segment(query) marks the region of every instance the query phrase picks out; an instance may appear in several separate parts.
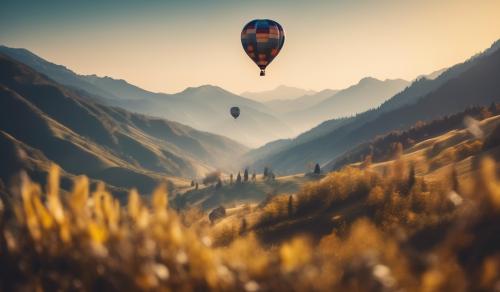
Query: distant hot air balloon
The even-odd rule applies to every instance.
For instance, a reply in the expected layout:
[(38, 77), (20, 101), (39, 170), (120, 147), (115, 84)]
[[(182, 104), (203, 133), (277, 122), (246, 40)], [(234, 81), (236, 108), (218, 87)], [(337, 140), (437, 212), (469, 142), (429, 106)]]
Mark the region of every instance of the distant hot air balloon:
[(263, 20), (253, 20), (244, 26), (241, 35), (241, 41), (244, 49), (247, 54), (257, 65), (261, 69), (260, 76), (265, 76), (265, 69), (278, 54), (283, 46), (285, 38), (284, 31), (280, 24), (272, 20), (265, 19)]
[(240, 114), (240, 110), (239, 107), (234, 106), (236, 107), (231, 107), (230, 112), (230, 113), (234, 119), (237, 119), (238, 118)]

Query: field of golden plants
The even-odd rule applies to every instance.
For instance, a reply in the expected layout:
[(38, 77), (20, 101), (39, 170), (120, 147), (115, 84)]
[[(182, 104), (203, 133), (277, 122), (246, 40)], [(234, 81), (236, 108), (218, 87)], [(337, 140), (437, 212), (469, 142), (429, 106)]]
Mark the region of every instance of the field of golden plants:
[(478, 170), (470, 180), (461, 180), (454, 171), (431, 185), (410, 166), (397, 160), (386, 173), (381, 174), (370, 169), (347, 168), (330, 174), (320, 181), (308, 184), (296, 195), (278, 195), (257, 207), (243, 208), (237, 219), (212, 226), (204, 220), (188, 222), (186, 214), (178, 214), (168, 207), (168, 195), (165, 187), (160, 186), (149, 198), (143, 198), (135, 191), (130, 192), (127, 204), (121, 205), (102, 185), (91, 191), (86, 177), (77, 178), (72, 193), (62, 195), (59, 186), (59, 169), (54, 165), (50, 172), (47, 186), (39, 186), (24, 176), (17, 194), (3, 196), (0, 207), (0, 291), (54, 291), (58, 290), (85, 291), (206, 291), (500, 291), (500, 182), (494, 160), (485, 157), (479, 161)]

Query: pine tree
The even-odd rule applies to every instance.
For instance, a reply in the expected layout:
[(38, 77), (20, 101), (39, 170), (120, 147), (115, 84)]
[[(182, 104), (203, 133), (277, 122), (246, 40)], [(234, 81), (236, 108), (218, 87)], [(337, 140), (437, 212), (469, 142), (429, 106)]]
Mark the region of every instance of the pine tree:
[(195, 185), (195, 189), (198, 190), (199, 186), (198, 182), (196, 182)]
[(248, 168), (245, 168), (244, 175), (244, 179), (243, 177), (245, 183), (246, 182), (247, 182), (249, 177), (248, 172)]
[(321, 172), (320, 166), (317, 162), (314, 169), (314, 174), (318, 174), (318, 176)]
[(191, 187), (194, 187), (195, 185), (195, 183), (193, 179), (191, 182)]
[(239, 184), (241, 183), (241, 176), (239, 171), (236, 179), (236, 183)]
[(233, 175), (231, 172), (230, 177), (230, 184), (233, 184)]
[(263, 173), (263, 177), (266, 178), (267, 178), (269, 170), (268, 171), (268, 167), (265, 167)]
[(416, 182), (415, 171), (415, 167), (413, 163), (410, 166), (408, 181), (408, 188), (411, 189), (415, 183)]
[(256, 179), (256, 175), (255, 171), (253, 171), (252, 176), (252, 181), (254, 181), (255, 183)]

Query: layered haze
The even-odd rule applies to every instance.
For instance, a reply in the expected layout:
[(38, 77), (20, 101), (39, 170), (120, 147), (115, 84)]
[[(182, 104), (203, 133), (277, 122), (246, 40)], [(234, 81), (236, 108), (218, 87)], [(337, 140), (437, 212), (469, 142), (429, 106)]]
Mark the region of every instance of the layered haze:
[[(356, 84), (342, 90), (326, 89), (318, 92), (285, 86), (281, 86), (271, 91), (246, 93), (247, 96), (252, 96), (256, 100), (237, 95), (217, 86), (207, 85), (187, 88), (180, 92), (174, 94), (156, 93), (145, 90), (126, 81), (94, 75), (80, 75), (61, 65), (52, 63), (24, 49), (16, 49), (0, 45), (0, 51), (9, 56), (32, 67), (60, 83), (91, 94), (96, 101), (106, 104), (120, 107), (131, 111), (164, 118), (188, 125), (194, 128), (226, 136), (250, 147), (257, 147), (274, 140), (293, 137), (326, 120), (352, 115), (377, 106), (405, 87), (409, 82), (400, 79), (384, 81), (366, 77)], [(229, 109), (233, 106), (239, 106), (243, 114), (235, 121), (229, 114)], [(268, 102), (258, 102), (263, 100)]]
[(76, 175), (84, 174), (92, 178), (102, 180), (111, 185), (127, 189), (135, 186), (145, 192), (151, 192), (156, 185), (168, 178), (173, 182), (179, 177), (191, 178), (202, 177), (207, 173), (219, 169), (229, 170), (236, 167), (233, 161), (247, 151), (247, 147), (227, 138), (199, 131), (178, 123), (133, 113), (118, 108), (106, 106), (95, 102), (95, 97), (66, 87), (55, 82), (25, 65), (0, 54), (0, 130), (2, 169), (0, 178), (7, 183), (20, 170), (27, 167), (39, 179), (46, 172), (50, 161), (57, 163), (68, 173)]

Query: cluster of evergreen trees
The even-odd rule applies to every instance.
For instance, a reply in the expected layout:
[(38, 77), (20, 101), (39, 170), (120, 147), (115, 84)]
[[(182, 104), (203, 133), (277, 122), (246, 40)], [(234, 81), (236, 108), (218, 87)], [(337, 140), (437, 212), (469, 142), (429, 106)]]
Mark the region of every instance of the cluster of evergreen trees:
[[(257, 174), (254, 170), (250, 176), (249, 168), (245, 168), (242, 176), (241, 172), (238, 172), (235, 179), (233, 173), (230, 174), (228, 183), (231, 185), (236, 184), (241, 184), (249, 182), (257, 182)], [(203, 184), (208, 186), (209, 185), (213, 186), (217, 189), (222, 187), (223, 183), (220, 172), (213, 172), (206, 175), (206, 177), (202, 181)], [(275, 180), (276, 176), (273, 171), (269, 168), (265, 166), (262, 176), (263, 180)], [(192, 180), (191, 185), (194, 189), (198, 190), (199, 186), (198, 182), (196, 180)]]
[[(248, 182), (250, 178), (248, 168), (245, 168), (244, 172), (243, 173), (243, 177), (242, 177), (240, 172), (237, 174), (235, 183), (238, 184), (244, 183)], [(251, 181), (256, 182), (256, 179), (257, 181), (255, 170), (252, 174), (251, 179)], [(230, 184), (233, 184), (234, 182), (233, 178), (233, 174), (230, 174)]]

